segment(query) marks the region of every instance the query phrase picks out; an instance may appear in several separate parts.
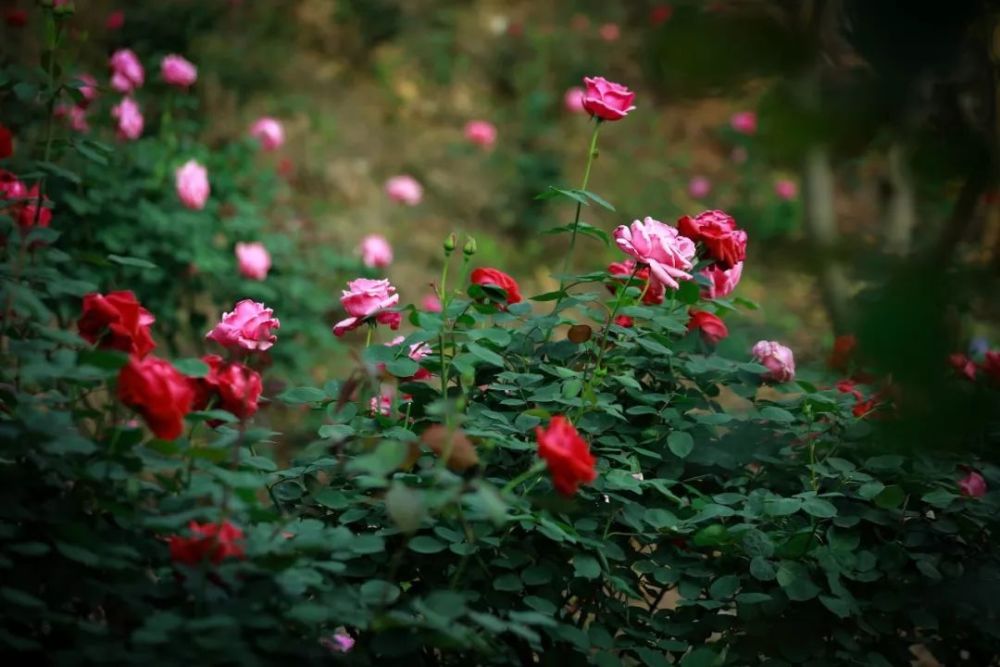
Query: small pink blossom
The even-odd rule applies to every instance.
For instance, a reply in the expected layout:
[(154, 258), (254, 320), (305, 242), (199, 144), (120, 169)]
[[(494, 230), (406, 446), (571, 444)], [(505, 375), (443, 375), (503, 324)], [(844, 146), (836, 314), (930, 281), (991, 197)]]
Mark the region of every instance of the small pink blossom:
[(582, 102), (584, 109), (592, 115), (606, 121), (619, 121), (636, 108), (632, 103), (636, 95), (625, 86), (609, 81), (602, 77), (586, 77), (583, 79), (585, 86), (585, 94)]
[(387, 324), (393, 329), (398, 328), (401, 319), (399, 313), (389, 310), (399, 302), (399, 297), (394, 286), (389, 283), (388, 279), (376, 280), (359, 278), (348, 283), (348, 289), (342, 291), (341, 302), (349, 317), (337, 323), (332, 330), (338, 337), (360, 326), (367, 320), (373, 318), (380, 323)]
[(465, 138), (472, 143), (486, 149), (490, 149), (495, 145), (497, 138), (497, 129), (492, 123), (482, 120), (469, 121), (465, 126), (464, 131)]
[(601, 39), (607, 42), (616, 42), (620, 37), (620, 27), (617, 23), (609, 22), (600, 26), (599, 33)]
[(90, 128), (87, 118), (86, 108), (76, 105), (61, 104), (54, 109), (54, 117), (65, 120), (70, 128), (75, 132), (84, 133), (89, 132)]
[(586, 113), (584, 103), (585, 92), (582, 87), (575, 86), (566, 90), (563, 99), (564, 106), (570, 113)]
[(271, 117), (261, 117), (253, 123), (250, 129), (250, 134), (259, 141), (263, 150), (268, 151), (272, 151), (276, 150), (282, 146), (285, 140), (285, 135), (282, 123), (276, 119)]
[(396, 202), (411, 206), (419, 204), (423, 196), (423, 189), (420, 183), (414, 177), (407, 175), (399, 175), (391, 178), (386, 181), (385, 188), (386, 193), (390, 199)]
[(210, 185), (208, 180), (207, 169), (196, 161), (192, 159), (176, 170), (175, 177), (176, 192), (184, 206), (193, 210), (199, 210), (203, 209), (210, 193)]
[(248, 278), (256, 280), (264, 280), (271, 266), (271, 257), (265, 246), (260, 242), (246, 243), (238, 242), (235, 247), (235, 253), (241, 274)]
[(613, 235), (616, 243), (620, 249), (640, 262), (648, 265), (651, 273), (651, 282), (657, 281), (675, 289), (679, 288), (679, 280), (691, 280), (692, 276), (688, 271), (692, 268), (696, 250), (694, 242), (678, 234), (677, 229), (647, 216), (643, 221), (636, 220), (629, 226), (620, 226), (614, 230)]
[(775, 194), (781, 199), (787, 201), (791, 201), (797, 198), (798, 192), (798, 187), (795, 181), (787, 179), (781, 179), (776, 181), (774, 187)]
[(695, 199), (702, 199), (710, 194), (712, 187), (711, 181), (707, 178), (702, 176), (696, 176), (689, 181), (688, 188), (688, 194)]
[(207, 339), (213, 340), (228, 348), (252, 351), (265, 351), (275, 344), (277, 337), (271, 330), (280, 328), (279, 320), (273, 317), (273, 310), (262, 303), (247, 299), (243, 299), (236, 304), (232, 312), (224, 313), (219, 323), (206, 335)]
[(188, 88), (196, 82), (197, 78), (197, 67), (192, 63), (180, 55), (175, 54), (171, 54), (164, 57), (161, 63), (161, 76), (166, 83), (173, 86), (183, 88)]
[(364, 265), (371, 268), (383, 268), (389, 266), (393, 260), (393, 252), (390, 244), (383, 236), (376, 234), (371, 234), (364, 237), (359, 245), (359, 249)]
[(731, 268), (725, 269), (717, 265), (713, 265), (703, 270), (701, 274), (709, 279), (710, 285), (702, 289), (701, 293), (702, 297), (712, 299), (725, 297), (732, 293), (740, 281), (744, 262), (740, 261), (733, 265)]
[(767, 368), (768, 372), (764, 374), (764, 378), (778, 382), (787, 382), (793, 379), (795, 375), (794, 353), (788, 348), (775, 341), (766, 341), (762, 340), (755, 344), (752, 349), (753, 358)]
[(969, 471), (965, 477), (958, 481), (958, 485), (961, 495), (972, 498), (980, 498), (986, 494), (988, 489), (985, 479), (979, 472), (973, 471)]
[(730, 119), (730, 125), (732, 129), (741, 134), (749, 136), (754, 135), (757, 130), (757, 116), (755, 112), (751, 111), (740, 111), (732, 115)]
[(119, 138), (127, 140), (134, 140), (139, 138), (142, 134), (144, 127), (144, 119), (137, 103), (130, 97), (124, 97), (118, 105), (112, 107), (111, 113), (117, 122), (117, 133)]
[(355, 644), (355, 640), (345, 633), (339, 632), (332, 635), (320, 639), (320, 644), (325, 648), (332, 653), (346, 653), (352, 650)]
[(429, 293), (424, 296), (421, 301), (421, 307), (425, 312), (434, 313), (439, 313), (443, 310), (441, 301), (439, 297), (436, 293)]
[(369, 409), (371, 415), (381, 414), (383, 416), (390, 416), (392, 408), (392, 396), (384, 393), (377, 397), (373, 395), (369, 402)]
[(109, 62), (112, 72), (111, 86), (117, 91), (126, 94), (143, 85), (145, 74), (143, 66), (134, 52), (129, 49), (120, 49), (113, 54)]
[(83, 99), (78, 105), (82, 107), (86, 107), (98, 97), (98, 82), (90, 73), (83, 73), (76, 76), (77, 89)]

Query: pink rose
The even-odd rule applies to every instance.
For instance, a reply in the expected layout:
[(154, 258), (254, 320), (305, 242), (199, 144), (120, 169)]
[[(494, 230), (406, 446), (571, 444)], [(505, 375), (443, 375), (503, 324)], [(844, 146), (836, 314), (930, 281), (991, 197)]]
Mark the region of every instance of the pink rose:
[(489, 149), (493, 147), (497, 138), (497, 129), (493, 124), (487, 121), (479, 120), (474, 120), (469, 122), (465, 125), (464, 132), (465, 138), (472, 143), (484, 148)]
[(732, 293), (740, 281), (743, 267), (743, 262), (738, 262), (732, 267), (727, 269), (714, 265), (702, 271), (701, 274), (709, 279), (710, 285), (702, 290), (701, 294), (703, 298), (715, 299), (725, 297)]
[(320, 639), (320, 644), (325, 648), (332, 653), (346, 653), (352, 650), (355, 644), (355, 640), (351, 636), (344, 633), (339, 632), (332, 635)]
[(112, 107), (111, 113), (117, 122), (117, 133), (119, 138), (127, 140), (134, 140), (139, 138), (142, 134), (144, 127), (144, 120), (138, 105), (131, 97), (124, 97), (118, 105)]
[(197, 79), (197, 67), (192, 63), (179, 55), (171, 54), (164, 57), (161, 63), (161, 76), (166, 83), (175, 87), (186, 88), (194, 84)]
[(394, 286), (389, 283), (388, 279), (376, 280), (360, 278), (347, 283), (348, 289), (342, 291), (341, 302), (349, 317), (337, 323), (332, 330), (337, 337), (360, 326), (367, 320), (373, 318), (380, 323), (388, 324), (393, 328), (399, 327), (400, 314), (388, 310), (399, 302), (399, 297)]
[(960, 490), (961, 495), (972, 498), (979, 498), (985, 495), (988, 489), (986, 482), (982, 475), (975, 471), (970, 471), (965, 477), (958, 481), (958, 485)]
[(412, 206), (419, 204), (422, 199), (423, 193), (423, 189), (420, 183), (410, 175), (399, 175), (388, 179), (385, 185), (385, 189), (386, 193), (390, 199), (396, 202)]
[(787, 382), (793, 379), (795, 374), (795, 367), (793, 351), (777, 342), (761, 340), (752, 347), (753, 358), (768, 369), (769, 373), (764, 374), (764, 378), (778, 382)]
[(199, 210), (203, 209), (210, 193), (210, 187), (207, 175), (207, 169), (196, 161), (192, 159), (176, 170), (175, 177), (177, 194), (185, 207), (194, 210)]
[(383, 416), (390, 416), (392, 407), (392, 396), (384, 393), (377, 397), (373, 395), (369, 402), (370, 414), (373, 415), (379, 414)]
[(240, 272), (245, 277), (256, 280), (264, 280), (271, 266), (271, 258), (269, 252), (263, 244), (258, 242), (250, 243), (240, 243), (235, 245), (235, 252)]
[(742, 111), (733, 114), (730, 119), (730, 126), (737, 132), (749, 136), (755, 134), (757, 129), (757, 117), (755, 112), (751, 111)]
[(113, 54), (109, 62), (112, 72), (111, 85), (117, 92), (128, 93), (144, 84), (144, 70), (141, 63), (135, 53), (129, 49), (120, 49)]
[(270, 330), (280, 328), (279, 320), (273, 317), (273, 310), (260, 303), (245, 298), (237, 303), (232, 312), (224, 313), (219, 323), (206, 335), (207, 339), (213, 340), (228, 348), (252, 351), (267, 351), (276, 341), (276, 336)]
[(364, 265), (371, 268), (382, 268), (388, 266), (393, 260), (393, 252), (389, 243), (383, 236), (375, 234), (371, 234), (362, 238), (359, 249)]
[(712, 186), (711, 182), (708, 178), (701, 176), (696, 176), (689, 181), (688, 188), (688, 192), (691, 197), (695, 199), (701, 199), (707, 196), (711, 191)]
[(626, 117), (628, 113), (636, 108), (632, 103), (636, 95), (627, 88), (620, 84), (608, 81), (602, 77), (585, 77), (583, 81), (586, 88), (582, 104), (586, 111), (602, 120), (616, 121)]
[(282, 146), (285, 140), (285, 136), (283, 126), (277, 119), (270, 117), (262, 117), (253, 123), (250, 129), (251, 136), (258, 140), (265, 151), (272, 151), (276, 150)]
[(617, 41), (620, 37), (620, 28), (617, 23), (609, 22), (600, 26), (599, 30), (599, 34), (602, 39), (607, 42), (612, 42)]
[(90, 128), (87, 116), (86, 109), (77, 105), (60, 104), (54, 110), (54, 117), (61, 119), (65, 119), (70, 128), (75, 132), (84, 133), (89, 132)]
[[(412, 360), (419, 363), (424, 358), (428, 356), (432, 353), (432, 348), (425, 342), (410, 344), (408, 351), (408, 357)], [(401, 379), (405, 381), (413, 381), (425, 379), (431, 376), (431, 372), (421, 366), (413, 376)], [(402, 336), (398, 336), (384, 345), (389, 347), (393, 347), (401, 344), (406, 338)], [(385, 364), (379, 364), (380, 371), (385, 371)]]
[(94, 77), (86, 72), (76, 77), (77, 89), (80, 93), (83, 99), (78, 105), (84, 107), (88, 106), (90, 102), (94, 101), (97, 97), (98, 93), (98, 83)]
[(643, 221), (635, 221), (629, 226), (620, 226), (613, 231), (615, 242), (621, 250), (638, 261), (649, 265), (652, 282), (658, 281), (675, 289), (679, 288), (679, 280), (692, 280), (692, 275), (686, 271), (692, 269), (696, 248), (691, 240), (679, 235), (677, 229), (651, 218), (647, 216)]
[(776, 181), (774, 187), (775, 194), (781, 199), (788, 201), (796, 199), (798, 192), (797, 184), (793, 181), (788, 179), (781, 179)]
[(564, 106), (570, 113), (585, 113), (584, 102), (585, 92), (582, 87), (572, 87), (566, 90), (563, 99)]
[(429, 293), (422, 298), (421, 307), (425, 312), (434, 313), (438, 313), (442, 312), (442, 304), (438, 295), (434, 293)]

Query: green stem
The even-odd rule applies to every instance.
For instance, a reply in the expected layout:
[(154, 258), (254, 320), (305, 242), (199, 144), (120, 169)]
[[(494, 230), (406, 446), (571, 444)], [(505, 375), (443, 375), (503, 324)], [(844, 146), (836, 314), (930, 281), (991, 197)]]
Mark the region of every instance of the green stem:
[(367, 333), (365, 346), (366, 348), (370, 347), (373, 338), (374, 326), (369, 325)]
[[(565, 275), (569, 268), (575, 246), (582, 207), (582, 202), (577, 201), (576, 209), (572, 229), (570, 244), (568, 252), (564, 259), (562, 271), (562, 275), (560, 279), (560, 291), (564, 290)], [(594, 159), (597, 155), (597, 142), (601, 121), (597, 118), (591, 137), (585, 170), (580, 190), (586, 190), (588, 185), (590, 175)], [(556, 302), (556, 309), (561, 301), (562, 297)]]
[(506, 494), (511, 492), (519, 485), (531, 477), (541, 472), (545, 469), (547, 464), (544, 460), (538, 460), (526, 471), (506, 484), (502, 489), (501, 494)]

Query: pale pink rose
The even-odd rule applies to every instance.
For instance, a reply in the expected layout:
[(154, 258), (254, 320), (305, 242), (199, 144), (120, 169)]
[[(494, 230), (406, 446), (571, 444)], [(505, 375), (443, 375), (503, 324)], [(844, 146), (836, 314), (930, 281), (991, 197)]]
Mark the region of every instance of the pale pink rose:
[(599, 34), (602, 39), (607, 42), (612, 42), (617, 41), (620, 37), (620, 28), (617, 23), (609, 22), (600, 26), (599, 30)]
[(434, 313), (438, 313), (442, 312), (442, 304), (438, 295), (434, 293), (429, 293), (422, 298), (421, 303), (421, 307), (425, 312)]
[(749, 154), (746, 148), (742, 146), (737, 146), (732, 149), (730, 156), (731, 161), (736, 164), (743, 164), (748, 160)]
[(389, 283), (388, 279), (376, 280), (359, 278), (348, 283), (348, 289), (342, 291), (341, 302), (349, 317), (337, 323), (332, 330), (337, 337), (360, 326), (367, 320), (373, 318), (380, 323), (387, 324), (393, 329), (398, 328), (400, 319), (399, 313), (388, 310), (399, 302), (399, 297), (394, 286)]
[(582, 104), (585, 110), (594, 116), (607, 121), (616, 121), (623, 118), (636, 108), (632, 103), (636, 95), (626, 87), (620, 84), (608, 81), (602, 77), (586, 77), (583, 79), (585, 86), (585, 92)]
[(390, 416), (392, 407), (392, 396), (383, 393), (380, 397), (372, 396), (369, 402), (370, 415), (380, 414), (383, 416)]
[(285, 140), (284, 128), (280, 121), (271, 117), (262, 117), (253, 123), (250, 129), (250, 134), (259, 141), (264, 151), (272, 151), (276, 150), (282, 146)]
[(615, 241), (620, 249), (640, 262), (648, 265), (651, 273), (651, 282), (657, 281), (674, 289), (679, 289), (679, 280), (691, 280), (692, 276), (688, 271), (692, 268), (696, 250), (694, 242), (678, 234), (677, 229), (647, 216), (643, 221), (636, 220), (629, 226), (620, 226), (613, 231)]
[(497, 138), (497, 129), (493, 124), (487, 121), (479, 120), (474, 120), (469, 122), (465, 125), (464, 132), (465, 138), (472, 143), (487, 149), (492, 148), (496, 142)]
[(123, 93), (128, 93), (144, 84), (144, 68), (135, 53), (129, 49), (120, 49), (113, 54), (109, 62), (112, 72), (111, 86), (117, 91)]
[(196, 161), (192, 159), (176, 170), (175, 177), (177, 194), (185, 207), (195, 210), (203, 209), (210, 193), (210, 185), (208, 180), (207, 169)]
[(228, 348), (237, 348), (252, 351), (267, 351), (276, 341), (276, 335), (270, 330), (280, 328), (279, 320), (273, 317), (273, 310), (260, 303), (245, 298), (237, 303), (232, 312), (224, 313), (219, 323), (206, 335), (207, 339), (213, 340)]
[(781, 179), (775, 182), (774, 188), (776, 195), (783, 200), (790, 201), (797, 198), (798, 190), (797, 184), (793, 181), (788, 179)]
[(423, 193), (423, 189), (420, 183), (414, 177), (407, 175), (399, 175), (391, 178), (386, 181), (385, 188), (386, 193), (390, 199), (396, 202), (412, 206), (419, 204), (422, 199)]
[(87, 73), (84, 73), (76, 76), (77, 89), (80, 93), (83, 99), (78, 106), (85, 107), (97, 98), (98, 92), (98, 82), (93, 76)]
[(718, 298), (722, 298), (732, 293), (740, 281), (744, 262), (740, 261), (735, 264), (730, 268), (724, 269), (714, 264), (700, 273), (709, 279), (710, 284), (707, 288), (703, 288), (701, 292), (702, 297), (711, 299)]
[(795, 375), (794, 353), (788, 348), (775, 341), (766, 341), (762, 340), (755, 344), (752, 349), (753, 358), (764, 366), (768, 368), (769, 372), (765, 374), (763, 378), (779, 382), (787, 382), (793, 379)]
[(196, 82), (197, 78), (197, 67), (192, 63), (180, 55), (175, 54), (171, 54), (164, 57), (161, 63), (161, 76), (166, 83), (173, 86), (183, 88), (187, 88)]
[(271, 266), (271, 257), (265, 246), (260, 242), (246, 243), (238, 242), (235, 247), (235, 254), (237, 258), (240, 273), (248, 278), (256, 280), (264, 280)]
[(587, 113), (583, 103), (585, 95), (584, 89), (580, 87), (572, 87), (566, 90), (563, 99), (564, 106), (570, 113)]
[(755, 134), (757, 129), (757, 117), (755, 112), (751, 111), (742, 111), (733, 114), (730, 119), (730, 126), (737, 132), (749, 136)]
[(359, 245), (359, 249), (364, 265), (371, 268), (382, 268), (390, 265), (393, 260), (393, 252), (389, 243), (383, 236), (376, 234), (371, 234), (364, 237)]
[(958, 482), (961, 495), (973, 498), (979, 498), (985, 495), (988, 489), (986, 482), (982, 475), (975, 471), (970, 471), (967, 475)]
[(111, 113), (117, 122), (117, 133), (120, 139), (133, 140), (138, 139), (142, 134), (144, 127), (144, 120), (138, 105), (131, 97), (124, 97), (118, 105), (112, 107)]
[(691, 197), (695, 199), (701, 199), (707, 196), (711, 191), (712, 186), (711, 182), (708, 178), (701, 176), (696, 176), (689, 181), (688, 188), (688, 192)]
[(66, 121), (70, 128), (76, 132), (83, 133), (89, 132), (90, 128), (87, 118), (87, 112), (83, 106), (62, 104), (55, 108), (54, 113), (55, 117)]

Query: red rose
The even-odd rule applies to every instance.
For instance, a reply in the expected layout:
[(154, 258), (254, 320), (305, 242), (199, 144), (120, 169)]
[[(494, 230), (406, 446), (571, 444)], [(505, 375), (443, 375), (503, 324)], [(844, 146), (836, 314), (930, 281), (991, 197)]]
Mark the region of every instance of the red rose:
[(0, 123), (0, 159), (4, 159), (12, 156), (14, 152), (13, 136), (10, 130)]
[(678, 230), (681, 235), (703, 243), (711, 256), (718, 261), (721, 266), (729, 268), (744, 260), (746, 255), (747, 235), (745, 231), (738, 229), (733, 218), (724, 212), (716, 209), (700, 213), (696, 217), (684, 216), (678, 222)]
[(22, 229), (26, 230), (34, 226), (45, 228), (49, 227), (52, 217), (52, 210), (43, 203), (51, 201), (45, 196), (40, 196), (39, 186), (36, 183), (26, 194), (29, 200), (19, 207), (18, 218), (18, 223)]
[(547, 462), (556, 490), (564, 495), (571, 496), (576, 492), (580, 484), (592, 482), (596, 478), (595, 459), (590, 452), (588, 443), (581, 437), (573, 425), (564, 416), (558, 415), (551, 419), (548, 429), (536, 428), (536, 437), (539, 448), (539, 456)]
[(836, 336), (831, 354), (828, 360), (828, 364), (832, 369), (844, 372), (848, 369), (851, 359), (857, 346), (857, 338), (852, 334)]
[[(665, 292), (665, 286), (658, 281), (650, 282), (650, 271), (648, 265), (635, 273), (635, 278), (646, 283), (642, 300), (645, 305), (656, 305), (663, 303)], [(615, 280), (612, 284), (607, 285), (609, 291), (615, 295), (618, 286), (624, 283), (634, 273), (636, 264), (634, 260), (628, 260), (624, 262), (614, 262), (608, 266), (607, 271)]]
[(121, 401), (137, 410), (157, 437), (166, 440), (176, 439), (181, 433), (185, 416), (191, 411), (194, 393), (188, 380), (167, 361), (151, 356), (142, 359), (133, 356), (120, 372), (118, 380), (118, 396)]
[(715, 345), (728, 336), (728, 329), (722, 320), (715, 315), (704, 311), (690, 310), (690, 319), (687, 326), (689, 332), (698, 330), (705, 341), (710, 344)]
[(242, 419), (247, 419), (255, 414), (259, 407), (258, 402), (263, 389), (260, 373), (238, 362), (226, 362), (217, 355), (205, 355), (201, 360), (209, 366), (209, 371), (205, 377), (193, 379), (191, 384), (195, 395), (193, 404), (195, 409), (201, 410), (207, 407), (212, 398), (216, 399), (215, 407), (223, 409)]
[(1000, 350), (995, 351), (988, 351), (985, 353), (984, 360), (981, 365), (982, 370), (986, 373), (996, 382), (1000, 382)]
[(614, 323), (621, 327), (626, 328), (632, 328), (634, 325), (634, 321), (631, 317), (623, 315), (619, 315), (614, 318)]
[(131, 291), (117, 291), (103, 295), (96, 293), (89, 294), (84, 297), (81, 317), (78, 322), (79, 334), (87, 341), (104, 349), (115, 349), (135, 355), (142, 359), (155, 347), (149, 328), (156, 318), (140, 305)]
[(189, 523), (190, 537), (175, 535), (169, 537), (169, 548), (171, 557), (174, 562), (195, 566), (208, 558), (214, 564), (218, 564), (227, 557), (241, 558), (245, 555), (242, 543), (244, 535), (242, 530), (227, 520), (219, 524), (212, 523), (200, 524), (193, 521)]
[(491, 268), (478, 268), (472, 271), (471, 278), (471, 283), (476, 285), (497, 287), (503, 289), (506, 293), (506, 300), (508, 304), (514, 304), (522, 301), (522, 297), (520, 293), (518, 284), (511, 276), (497, 269)]
[(656, 6), (651, 9), (649, 18), (652, 26), (658, 26), (664, 23), (670, 19), (673, 13), (672, 5), (666, 4)]
[(28, 14), (26, 10), (22, 9), (11, 8), (6, 11), (5, 16), (6, 24), (11, 27), (24, 27), (28, 21)]
[(954, 353), (949, 356), (949, 364), (955, 369), (957, 373), (965, 377), (971, 381), (975, 381), (976, 377), (976, 364), (964, 354), (958, 353)]

